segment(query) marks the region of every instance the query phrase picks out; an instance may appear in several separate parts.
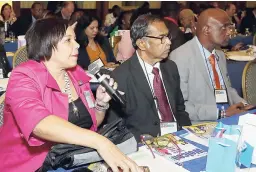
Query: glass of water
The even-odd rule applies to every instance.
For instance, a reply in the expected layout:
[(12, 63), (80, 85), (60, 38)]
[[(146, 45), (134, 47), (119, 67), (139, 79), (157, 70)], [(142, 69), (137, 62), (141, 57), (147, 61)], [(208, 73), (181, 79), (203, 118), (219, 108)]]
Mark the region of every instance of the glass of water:
[(11, 32), (9, 32), (9, 37), (12, 43), (13, 42), (15, 41), (15, 36), (14, 32), (9, 31)]

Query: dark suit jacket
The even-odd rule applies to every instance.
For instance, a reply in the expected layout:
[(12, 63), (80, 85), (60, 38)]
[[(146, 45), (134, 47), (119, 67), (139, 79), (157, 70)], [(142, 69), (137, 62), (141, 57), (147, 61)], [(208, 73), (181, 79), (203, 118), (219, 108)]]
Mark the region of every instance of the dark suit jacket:
[(186, 41), (184, 37), (184, 34), (183, 33), (176, 24), (171, 21), (167, 20), (169, 19), (164, 19), (164, 21), (168, 29), (171, 36), (172, 36), (171, 43), (172, 43), (171, 46), (171, 50), (174, 50), (185, 43)]
[(63, 19), (63, 17), (61, 13), (61, 12), (60, 10), (57, 14), (56, 12), (56, 16), (61, 19)]
[(256, 19), (252, 12), (250, 13), (248, 13), (242, 20), (240, 26), (240, 31), (243, 35), (245, 33), (245, 29), (248, 28), (249, 28), (250, 33), (251, 32), (255, 32), (255, 30), (253, 30), (253, 27), (256, 27)]
[[(115, 102), (110, 102), (112, 103), (106, 117), (107, 122), (113, 121), (117, 116), (121, 116), (125, 121), (128, 128), (135, 136), (135, 137), (139, 142), (141, 134), (149, 134), (153, 136), (157, 136), (160, 132), (160, 120), (157, 111), (150, 88), (145, 75), (141, 66), (138, 59), (136, 54), (129, 59), (118, 67), (112, 72), (112, 76), (118, 84), (118, 90), (125, 92), (124, 98), (126, 101), (126, 108), (121, 109)], [(174, 115), (178, 122), (179, 126), (191, 125), (191, 123), (188, 114), (185, 110), (184, 100), (180, 88), (180, 80), (176, 64), (173, 61), (167, 60), (165, 62), (161, 62), (160, 67), (162, 74), (163, 80), (166, 90)]]
[(32, 15), (30, 14), (28, 15), (20, 16), (13, 24), (12, 26), (11, 24), (10, 30), (14, 32), (15, 34), (15, 36), (24, 35), (25, 35), (30, 26), (31, 26), (32, 22)]
[[(90, 59), (86, 50), (86, 47), (82, 45), (80, 45), (79, 49), (78, 62), (77, 60), (78, 65), (79, 65), (84, 69), (88, 69), (88, 67), (90, 63)], [(103, 37), (102, 36), (103, 41), (100, 45), (106, 56), (107, 62), (116, 62), (116, 60), (113, 53), (112, 49), (109, 43), (107, 38)]]

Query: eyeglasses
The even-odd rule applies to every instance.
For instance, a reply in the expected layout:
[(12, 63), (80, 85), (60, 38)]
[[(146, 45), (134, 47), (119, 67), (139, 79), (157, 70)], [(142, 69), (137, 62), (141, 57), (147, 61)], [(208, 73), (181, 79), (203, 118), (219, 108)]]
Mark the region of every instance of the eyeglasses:
[(173, 37), (169, 34), (161, 37), (149, 36), (144, 36), (149, 38), (160, 39), (161, 40), (161, 44), (167, 43), (166, 42), (167, 39), (171, 40), (172, 38)]
[[(168, 150), (167, 150), (164, 148), (171, 147), (170, 144), (172, 144), (178, 151), (178, 162), (181, 158), (181, 150), (179, 146), (178, 147), (178, 142), (174, 136), (170, 134), (155, 138), (152, 136), (148, 134), (143, 134), (145, 135), (141, 135), (141, 142), (147, 146), (151, 152), (153, 156), (154, 159), (155, 157), (155, 153), (154, 155), (153, 149), (155, 150), (162, 155), (163, 154), (168, 154)], [(179, 164), (183, 165), (182, 163)]]

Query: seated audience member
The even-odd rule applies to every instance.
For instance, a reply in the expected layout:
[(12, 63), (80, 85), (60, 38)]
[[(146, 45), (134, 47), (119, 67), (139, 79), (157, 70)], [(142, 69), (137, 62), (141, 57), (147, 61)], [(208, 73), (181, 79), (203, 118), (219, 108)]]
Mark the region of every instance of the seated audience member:
[(17, 19), (15, 13), (13, 11), (11, 6), (7, 3), (6, 3), (2, 6), (1, 11), (0, 20), (4, 22), (8, 21), (10, 25), (11, 24), (12, 25)]
[(104, 23), (104, 26), (108, 27), (115, 23), (116, 20), (119, 16), (121, 12), (121, 8), (117, 5), (114, 5), (112, 8), (111, 12), (112, 10), (112, 12), (106, 15)]
[[(104, 119), (110, 97), (102, 86), (98, 87), (95, 100), (91, 91), (88, 86), (90, 78), (81, 67), (77, 66), (77, 57), (79, 45), (75, 40), (74, 26), (68, 26), (68, 20), (50, 18), (36, 21), (30, 28), (26, 34), (28, 56), (30, 60), (24, 63), (13, 70), (7, 87), (4, 110), (4, 123), (0, 131), (0, 146), (5, 149), (0, 149), (0, 160), (1, 162), (0, 171), (17, 172), (17, 170), (23, 172), (30, 172), (39, 171), (47, 154), (56, 143), (74, 144), (94, 148), (111, 168), (116, 172), (119, 167), (124, 170), (136, 172), (142, 171), (137, 165), (127, 157), (109, 140), (96, 133), (98, 127)], [(95, 107), (90, 106), (83, 94), (84, 92), (88, 92), (91, 100)], [(116, 89), (117, 86), (111, 78), (108, 84)]]
[(171, 42), (168, 37), (168, 30), (164, 22), (161, 18), (149, 14), (140, 16), (136, 19), (131, 28), (131, 37), (133, 46), (136, 50), (136, 54), (118, 67), (112, 72), (112, 76), (118, 84), (118, 90), (124, 92), (124, 98), (126, 102), (126, 107), (122, 108), (113, 102), (113, 107), (111, 108), (107, 117), (107, 121), (111, 121), (120, 115), (126, 122), (127, 126), (134, 135), (137, 140), (140, 140), (140, 136), (143, 134), (149, 134), (155, 137), (163, 133), (164, 128), (160, 128), (162, 122), (177, 122), (178, 126), (191, 125), (188, 114), (185, 110), (184, 101), (179, 85), (180, 84), (178, 70), (175, 63), (167, 59), (170, 49)]
[(70, 20), (71, 16), (75, 9), (75, 5), (73, 1), (63, 1), (61, 5), (61, 9), (56, 15), (60, 18), (68, 20)]
[(84, 14), (84, 12), (82, 11), (77, 11), (73, 13), (69, 21), (70, 26), (71, 25), (78, 21)]
[(235, 24), (236, 28), (240, 28), (239, 27), (241, 23), (241, 20), (245, 17), (245, 13), (242, 13), (241, 18), (241, 19), (237, 16), (236, 9), (236, 8), (235, 4), (231, 3), (229, 3), (225, 6), (225, 10), (226, 12), (233, 24)]
[(42, 19), (51, 18), (57, 18), (57, 17), (53, 12), (48, 10), (44, 10), (42, 14)]
[(187, 41), (191, 40), (194, 36), (196, 31), (195, 16), (195, 15), (192, 10), (188, 9), (185, 9), (181, 11), (179, 15), (180, 22), (181, 24), (184, 28), (184, 36), (186, 40)]
[(11, 73), (11, 68), (9, 62), (8, 63), (8, 58), (6, 56), (6, 52), (4, 46), (4, 40), (0, 40), (1, 44), (0, 42), (0, 68), (2, 71), (0, 75), (1, 80), (3, 78), (8, 78), (8, 75), (10, 71)]
[(243, 35), (245, 32), (246, 28), (248, 28), (250, 32), (254, 32), (253, 31), (255, 32), (254, 27), (256, 30), (256, 6), (252, 11), (248, 11), (246, 12), (246, 16), (242, 19), (240, 27), (240, 31)]
[(104, 65), (108, 67), (115, 67), (115, 58), (111, 47), (108, 39), (104, 37), (99, 34), (99, 21), (96, 17), (84, 14), (80, 19), (77, 24), (75, 31), (77, 40), (80, 45), (78, 57), (78, 63), (82, 68), (87, 69), (90, 63), (98, 59), (99, 58), (103, 61)]
[(117, 21), (120, 21), (118, 22), (119, 28), (118, 26), (119, 30), (124, 30), (122, 34), (122, 36), (121, 41), (117, 44), (118, 48), (118, 50), (116, 58), (117, 61), (124, 61), (128, 59), (134, 54), (135, 50), (132, 45), (131, 39), (130, 36), (130, 21), (132, 13), (132, 11), (124, 11), (124, 13), (123, 11)]
[(179, 29), (178, 23), (178, 19), (180, 7), (178, 3), (175, 1), (163, 1), (161, 4), (161, 9), (162, 15), (164, 18), (165, 23), (168, 29), (169, 29), (171, 42), (172, 42), (171, 49), (172, 50), (174, 50), (186, 42), (185, 39), (183, 32)]
[(21, 16), (11, 25), (10, 30), (14, 32), (16, 36), (22, 35), (26, 35), (25, 34), (31, 25), (33, 23), (37, 20), (41, 18), (42, 18), (43, 7), (41, 3), (38, 2), (34, 2), (32, 5), (31, 9), (31, 13), (28, 15)]
[(192, 121), (216, 120), (221, 118), (221, 109), (225, 110), (227, 116), (231, 116), (242, 112), (251, 106), (245, 106), (245, 100), (238, 95), (235, 89), (231, 87), (226, 66), (225, 53), (217, 48), (228, 44), (230, 33), (231, 22), (226, 12), (220, 9), (213, 9), (213, 8), (205, 11), (200, 14), (197, 24), (196, 36), (194, 38), (171, 53), (169, 58), (177, 64), (180, 76), (180, 85), (184, 97), (186, 109)]
[(208, 4), (210, 4), (210, 8), (220, 8), (219, 5), (218, 1), (213, 1)]

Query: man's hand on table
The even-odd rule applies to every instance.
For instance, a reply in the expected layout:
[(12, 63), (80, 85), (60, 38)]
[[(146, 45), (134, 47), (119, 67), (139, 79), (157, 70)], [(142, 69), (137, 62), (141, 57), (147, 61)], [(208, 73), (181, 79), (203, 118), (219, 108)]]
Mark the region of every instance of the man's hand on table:
[(226, 111), (226, 116), (228, 117), (232, 116), (236, 114), (242, 113), (249, 110), (250, 109), (254, 107), (253, 105), (245, 105), (245, 104), (241, 102), (230, 106)]
[(226, 116), (229, 117), (234, 115), (237, 114), (241, 113), (245, 111), (244, 108), (244, 104), (241, 102), (230, 106), (226, 111)]

